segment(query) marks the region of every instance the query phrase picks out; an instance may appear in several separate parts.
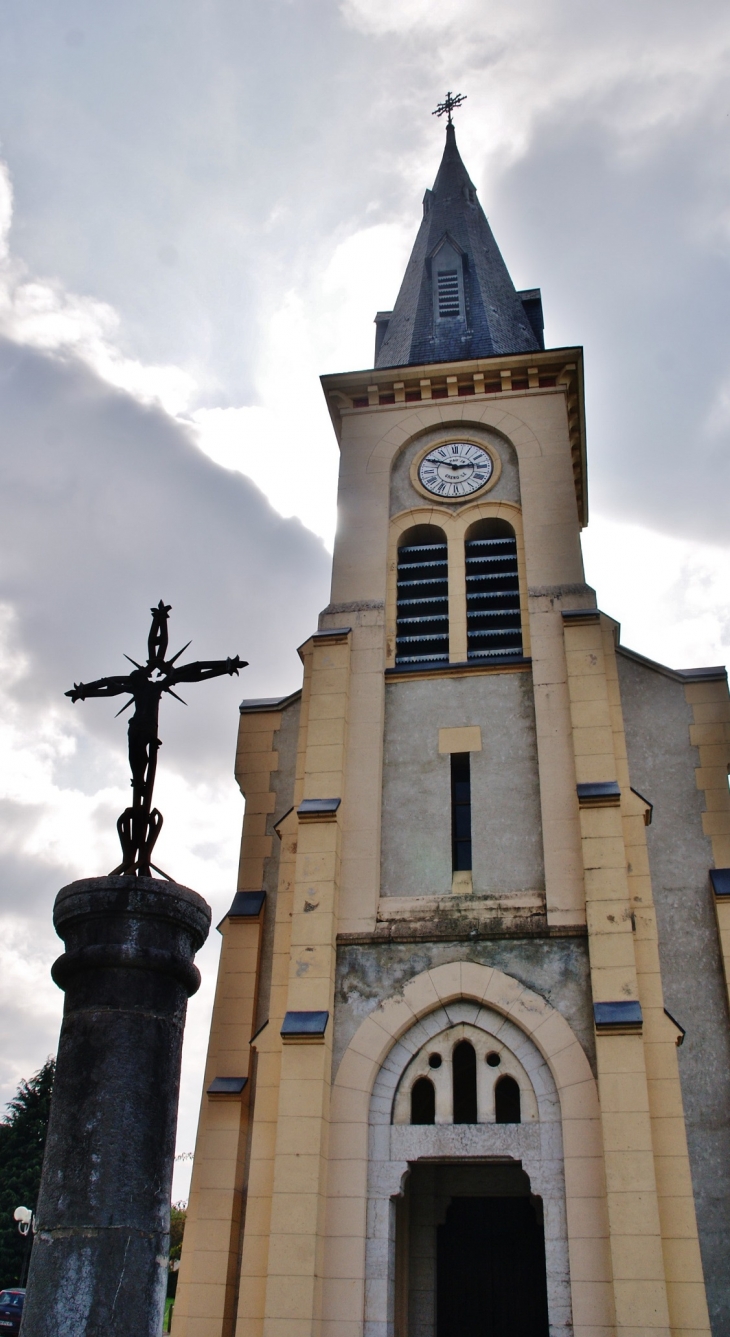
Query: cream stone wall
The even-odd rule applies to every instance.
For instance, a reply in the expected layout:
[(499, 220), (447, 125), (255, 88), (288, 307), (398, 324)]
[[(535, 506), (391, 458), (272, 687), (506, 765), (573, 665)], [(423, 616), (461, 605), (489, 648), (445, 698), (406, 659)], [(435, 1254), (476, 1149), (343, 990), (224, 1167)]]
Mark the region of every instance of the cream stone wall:
[(675, 1046), (676, 1032), (664, 1013), (656, 929), (643, 827), (645, 804), (631, 792), (615, 656), (614, 623), (600, 614), (587, 615), (564, 626), (577, 784), (617, 782), (622, 795), (599, 806), (581, 807), (582, 846), (593, 992), (595, 1002), (639, 1000), (643, 1015), (643, 1032), (598, 1032), (596, 1041), (617, 1331), (671, 1333), (710, 1332), (700, 1256)]
[[(262, 925), (260, 915), (253, 920), (225, 918), (219, 927), (223, 936), (188, 1208), (184, 1253), (179, 1274), (175, 1310), (175, 1333), (186, 1337), (233, 1337), (246, 1169), (246, 1156), (252, 1093), (249, 1044), (257, 1000)], [(273, 811), (275, 798), (271, 780), (279, 761), (272, 742), (281, 722), (281, 712), (266, 711), (240, 717), (236, 759), (236, 777), (246, 801), (238, 889), (259, 891), (263, 884), (264, 859), (271, 853), (271, 837), (266, 835), (266, 816)], [(207, 1094), (215, 1076), (245, 1077), (248, 1083), (239, 1097)]]
[[(410, 1160), (437, 1152), (460, 1162), (501, 1150), (524, 1164), (550, 1206), (553, 1330), (589, 1337), (700, 1337), (709, 1331), (677, 1065), (676, 1028), (664, 1013), (659, 948), (644, 830), (646, 805), (631, 789), (615, 656), (615, 624), (596, 611), (594, 593), (584, 582), (578, 531), (586, 509), (580, 351), (565, 350), (565, 371), (541, 388), (539, 371), (555, 354), (530, 354), (529, 389), (513, 392), (510, 367), (501, 368), (502, 394), (483, 394), (483, 368), (447, 365), (448, 398), (431, 399), (433, 369), (412, 369), (423, 397), (409, 404), (401, 382), (393, 404), (381, 402), (381, 371), (363, 396), (347, 377), (326, 378), (342, 452), (331, 602), (306, 646), (293, 806), (270, 833), (275, 794), (277, 712), (242, 717), (237, 771), (247, 797), (239, 886), (259, 889), (276, 840), (280, 847), (270, 991), (264, 1027), (251, 1037), (259, 952), (258, 925), (226, 923), (207, 1073), (251, 1053), (243, 1102), (225, 1104), (204, 1096), (174, 1332), (219, 1337), (395, 1337), (394, 1205)], [(413, 524), (435, 523), (449, 543), (450, 667), (408, 677), (485, 677), (500, 668), (460, 667), (466, 658), (464, 535), (476, 518), (505, 517), (517, 533), (526, 676), (532, 674), (545, 888), (538, 902), (499, 922), (499, 934), (516, 942), (588, 937), (592, 998), (588, 999), (584, 957), (581, 1001), (640, 1003), (643, 1023), (630, 1028), (596, 1026), (596, 1071), (561, 1010), (516, 975), (468, 958), (468, 944), (431, 969), (403, 968), (398, 983), (346, 1039), (335, 1071), (333, 1055), (338, 943), (378, 944), (408, 916), (406, 896), (381, 897), (381, 825), (399, 818), (382, 799), (386, 677), (400, 691), (394, 656), (397, 541)], [(538, 1117), (509, 1132), (487, 1122), (466, 1130), (391, 1124), (397, 1082), (442, 1014), (453, 1025), (480, 1027), (509, 1047), (533, 1091)], [(488, 435), (494, 449), (504, 448), (505, 493), (456, 506), (417, 500), (392, 514), (391, 477), (399, 460), (442, 431)], [(686, 687), (695, 713), (693, 741), (701, 752), (697, 783), (707, 797), (704, 824), (719, 866), (730, 866), (730, 809), (727, 796), (727, 697), (712, 683)], [(327, 1013), (327, 1026), (304, 1044), (281, 1036), (286, 1013)], [(420, 899), (420, 937), (431, 922), (438, 941), (448, 892)], [(502, 909), (482, 895), (473, 932), (486, 941)], [(606, 802), (588, 807), (577, 786), (609, 781), (618, 787)], [(434, 755), (440, 728), (475, 727), (461, 715), (433, 723)], [(308, 799), (339, 799), (339, 806), (323, 813), (299, 806)], [(730, 933), (723, 903), (717, 910), (727, 955)]]

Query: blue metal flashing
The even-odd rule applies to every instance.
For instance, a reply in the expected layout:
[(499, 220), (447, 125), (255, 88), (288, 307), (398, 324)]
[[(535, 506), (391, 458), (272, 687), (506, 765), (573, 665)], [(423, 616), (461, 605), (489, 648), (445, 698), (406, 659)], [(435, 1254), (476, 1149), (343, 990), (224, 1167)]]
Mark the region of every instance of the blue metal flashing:
[(329, 1017), (329, 1011), (288, 1011), (285, 1015), (280, 1032), (283, 1039), (293, 1040), (298, 1039), (303, 1040), (307, 1039), (312, 1040), (323, 1039)]
[(266, 891), (240, 891), (235, 894), (233, 901), (229, 910), (217, 926), (219, 931), (226, 919), (257, 918), (261, 913), (266, 897)]
[(561, 615), (564, 622), (572, 623), (592, 623), (600, 621), (600, 609), (585, 607), (587, 608), (565, 609), (561, 610)]
[(636, 1000), (619, 1000), (615, 1001), (594, 1003), (593, 1007), (595, 1027), (598, 1031), (634, 1029), (640, 1029), (643, 1023), (643, 1017), (640, 1003)]
[(727, 679), (727, 670), (725, 666), (711, 666), (677, 670), (678, 677), (686, 681), (714, 681)]
[(236, 1096), (242, 1093), (248, 1081), (248, 1077), (223, 1077), (219, 1076), (214, 1078), (207, 1090), (207, 1095), (225, 1095)]
[(238, 707), (241, 714), (269, 712), (283, 709), (301, 697), (301, 688), (285, 696), (268, 698), (255, 698), (243, 700)]
[(645, 804), (647, 809), (644, 815), (644, 824), (647, 826), (652, 824), (653, 814), (654, 805), (648, 799), (632, 786), (631, 787), (631, 792)]
[(620, 800), (621, 792), (616, 781), (578, 783), (576, 788), (579, 804), (583, 806), (615, 805)]
[(266, 890), (258, 891), (238, 891), (228, 912), (228, 918), (248, 918), (257, 917), (260, 913), (266, 897)]
[(341, 798), (318, 798), (306, 799), (301, 802), (297, 810), (299, 818), (327, 818), (335, 815), (341, 803)]
[(723, 666), (715, 666), (692, 668), (681, 670), (676, 670), (652, 660), (641, 654), (619, 643), (616, 648), (619, 654), (667, 677), (675, 681), (683, 682), (706, 681), (727, 681), (727, 669)]
[(714, 894), (718, 897), (730, 897), (730, 868), (710, 869), (709, 875)]

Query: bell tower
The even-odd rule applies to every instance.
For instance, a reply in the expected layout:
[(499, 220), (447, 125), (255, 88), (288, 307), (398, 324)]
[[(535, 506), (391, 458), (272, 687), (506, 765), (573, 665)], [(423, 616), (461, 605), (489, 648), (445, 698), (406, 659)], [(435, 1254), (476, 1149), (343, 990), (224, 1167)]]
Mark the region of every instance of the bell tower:
[[(627, 650), (584, 579), (579, 532), (588, 520), (582, 349), (545, 349), (540, 289), (516, 291), (455, 143), (451, 101), (442, 160), (393, 311), (377, 313), (374, 368), (321, 378), (341, 454), (331, 600), (301, 651), (303, 686), (286, 697), (242, 702), (235, 772), (246, 802), (238, 891), (220, 928), (223, 940), (173, 1333), (187, 1337), (516, 1337), (700, 1334), (721, 1333), (730, 1309), (723, 1237), (730, 1224), (717, 1192), (718, 1146), (730, 1153), (730, 1041), (723, 959), (730, 937), (729, 703), (724, 668), (672, 670)], [(700, 1079), (704, 1053), (715, 1065), (711, 1090)]]

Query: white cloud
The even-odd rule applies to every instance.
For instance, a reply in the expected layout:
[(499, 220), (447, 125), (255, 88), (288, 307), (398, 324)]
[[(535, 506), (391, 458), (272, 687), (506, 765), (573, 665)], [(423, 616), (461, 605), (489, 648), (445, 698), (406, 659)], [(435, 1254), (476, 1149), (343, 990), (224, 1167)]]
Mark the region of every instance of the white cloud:
[[(486, 0), (342, 0), (340, 7), (345, 23), (367, 36), (396, 41), (399, 57), (428, 70), (434, 97), (441, 99), (447, 82), (467, 95), (469, 104), (460, 119), (460, 137), (504, 164), (524, 152), (539, 119), (573, 103), (581, 119), (592, 114), (611, 126), (626, 153), (643, 152), (647, 141), (671, 131), (725, 86), (730, 62), (730, 19), (724, 3), (705, 3), (701, 21), (685, 7), (654, 0), (638, 6), (627, 0), (587, 6), (578, 0)], [(423, 97), (423, 85), (412, 88), (413, 100)]]
[(11, 255), (12, 189), (6, 164), (0, 164), (0, 255), (6, 257), (0, 276), (0, 332), (19, 344), (80, 359), (108, 384), (124, 390), (144, 404), (156, 404), (193, 431), (200, 448), (216, 463), (250, 477), (283, 517), (296, 516), (331, 547), (336, 523), (337, 448), (318, 378), (323, 367), (343, 369), (371, 365), (374, 334), (375, 295), (397, 292), (411, 238), (401, 224), (381, 224), (359, 229), (342, 239), (320, 269), (308, 274), (303, 289), (284, 291), (268, 321), (252, 372), (258, 402), (244, 406), (192, 405), (202, 395), (193, 377), (180, 366), (147, 365), (125, 354), (118, 345), (122, 335), (120, 315), (107, 303), (68, 292), (58, 280), (29, 278), (25, 266)]
[(219, 464), (242, 471), (254, 481), (283, 516), (297, 516), (332, 547), (336, 520), (337, 446), (319, 380), (320, 371), (355, 369), (372, 365), (376, 300), (397, 292), (412, 238), (400, 224), (380, 224), (358, 230), (342, 240), (322, 269), (308, 275), (304, 288), (286, 292), (268, 322), (254, 371), (259, 404), (246, 407), (202, 407), (189, 415), (197, 430), (200, 447)]
[(652, 659), (677, 669), (730, 663), (730, 549), (677, 538), (602, 516), (594, 516), (582, 537), (587, 579), (596, 589), (600, 608), (620, 622), (622, 643)]
[(181, 368), (173, 366), (149, 366), (124, 354), (119, 346), (121, 321), (117, 312), (107, 303), (70, 292), (56, 279), (29, 277), (25, 265), (11, 254), (10, 241), (12, 223), (13, 193), (7, 164), (0, 162), (0, 332), (17, 343), (62, 355), (72, 355), (82, 360), (109, 384), (128, 391), (143, 403), (157, 403), (174, 415), (186, 409), (196, 388), (193, 378)]

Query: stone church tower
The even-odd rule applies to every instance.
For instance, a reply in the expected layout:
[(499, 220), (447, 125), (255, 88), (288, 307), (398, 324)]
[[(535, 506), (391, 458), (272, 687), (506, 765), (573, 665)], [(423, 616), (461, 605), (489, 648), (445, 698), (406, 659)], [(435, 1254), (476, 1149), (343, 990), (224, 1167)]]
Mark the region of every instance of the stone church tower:
[(301, 651), (303, 686), (286, 698), (242, 702), (235, 773), (246, 800), (238, 892), (220, 927), (223, 942), (173, 1333), (180, 1337), (640, 1337), (730, 1333), (730, 1037), (726, 983), (730, 977), (730, 705), (724, 668), (669, 669), (627, 649), (584, 580), (579, 533), (587, 518), (582, 349), (544, 349), (540, 290), (515, 290), (448, 125), (445, 151), (393, 312), (377, 313), (375, 368), (322, 378), (342, 455), (331, 601)]

